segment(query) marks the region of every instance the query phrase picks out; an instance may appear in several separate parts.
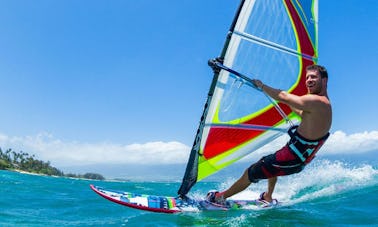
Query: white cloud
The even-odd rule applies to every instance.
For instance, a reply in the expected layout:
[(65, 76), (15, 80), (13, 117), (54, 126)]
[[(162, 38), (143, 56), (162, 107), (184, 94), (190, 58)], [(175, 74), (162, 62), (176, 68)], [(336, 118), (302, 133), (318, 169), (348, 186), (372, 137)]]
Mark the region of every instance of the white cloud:
[[(186, 163), (190, 150), (190, 146), (175, 141), (169, 142), (163, 142), (159, 141), (140, 144), (130, 144), (128, 145), (105, 142), (97, 143), (85, 143), (74, 141), (67, 142), (53, 137), (50, 133), (41, 133), (35, 136), (13, 137), (0, 133), (0, 147), (4, 150), (10, 148), (17, 151), (22, 150), (30, 154), (35, 154), (38, 159), (48, 160), (55, 166), (79, 165), (103, 163), (112, 164), (167, 164)], [(345, 154), (360, 153), (378, 150), (378, 131), (358, 133), (348, 135), (341, 131), (335, 131), (330, 137), (322, 149), (319, 155), (334, 154), (342, 153)], [(256, 158), (264, 154), (273, 152), (285, 144), (289, 136), (283, 136), (255, 152), (252, 156)]]
[(330, 136), (323, 149), (323, 153), (328, 154), (341, 154), (341, 153), (345, 154), (360, 153), (372, 151), (378, 151), (378, 131), (365, 132), (352, 134), (348, 135), (341, 131), (336, 131)]
[(70, 142), (66, 142), (55, 138), (51, 135), (46, 133), (42, 133), (35, 136), (17, 137), (10, 137), (0, 133), (0, 147), (4, 150), (10, 148), (16, 151), (22, 150), (30, 154), (35, 154), (38, 159), (48, 160), (54, 165), (62, 166), (71, 165), (80, 165), (101, 163), (114, 164), (147, 164), (186, 163), (189, 153), (190, 147), (178, 142), (150, 142), (142, 144), (136, 144), (124, 145), (105, 142), (99, 143), (82, 143), (74, 141)]

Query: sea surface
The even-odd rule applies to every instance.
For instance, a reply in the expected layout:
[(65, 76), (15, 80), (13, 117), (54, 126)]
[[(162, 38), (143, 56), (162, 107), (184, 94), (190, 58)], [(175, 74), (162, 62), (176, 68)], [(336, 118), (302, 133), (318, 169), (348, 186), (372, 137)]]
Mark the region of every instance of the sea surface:
[[(163, 214), (137, 210), (122, 206), (108, 201), (91, 191), (89, 185), (93, 184), (107, 188), (157, 195), (175, 195), (180, 185), (180, 179), (174, 179), (166, 181), (94, 181), (34, 175), (8, 171), (0, 171), (0, 226), (378, 226), (378, 166), (374, 164), (349, 164), (344, 162), (324, 160), (315, 160), (301, 173), (294, 175), (280, 178), (276, 187), (275, 197), (283, 204), (279, 207), (271, 209), (265, 209), (230, 211), (214, 211), (172, 214)], [(199, 182), (188, 195), (194, 197), (204, 197), (207, 191), (211, 189), (223, 189), (231, 185), (237, 176), (225, 176), (222, 181), (209, 181)], [(266, 180), (250, 186), (246, 191), (235, 196), (235, 198), (255, 198), (266, 188)]]

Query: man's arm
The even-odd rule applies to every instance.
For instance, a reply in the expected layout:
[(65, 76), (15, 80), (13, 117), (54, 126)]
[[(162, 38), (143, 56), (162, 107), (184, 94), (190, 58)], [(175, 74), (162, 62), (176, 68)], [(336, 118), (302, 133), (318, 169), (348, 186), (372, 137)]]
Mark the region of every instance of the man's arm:
[(311, 107), (311, 102), (309, 102), (311, 97), (305, 96), (299, 96), (282, 91), (283, 90), (273, 88), (264, 84), (259, 80), (253, 80), (255, 86), (259, 88), (267, 94), (274, 99), (278, 101), (286, 104), (290, 106), (292, 110), (300, 116), (302, 116), (303, 111), (310, 111)]

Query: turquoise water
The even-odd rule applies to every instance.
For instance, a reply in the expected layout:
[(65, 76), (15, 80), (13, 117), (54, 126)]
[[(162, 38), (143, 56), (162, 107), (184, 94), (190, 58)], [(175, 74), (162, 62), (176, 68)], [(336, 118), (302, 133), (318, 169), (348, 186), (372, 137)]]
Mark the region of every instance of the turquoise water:
[[(337, 226), (360, 225), (378, 225), (378, 166), (366, 165), (350, 165), (336, 161), (319, 160), (313, 163), (302, 173), (292, 176), (280, 178), (276, 188), (275, 197), (282, 202), (283, 206), (272, 209), (245, 211), (183, 213), (179, 214), (161, 214), (136, 210), (112, 203), (102, 198), (90, 190), (89, 184), (93, 184), (108, 188), (149, 194), (168, 195), (175, 195), (181, 183), (177, 181), (157, 182), (126, 182), (94, 181), (31, 175), (7, 171), (0, 171), (0, 226), (210, 226), (214, 225), (221, 226), (316, 226), (333, 225)], [(200, 182), (193, 189), (190, 195), (194, 197), (203, 197), (209, 189), (221, 189), (229, 186), (236, 179), (230, 177), (224, 182)], [(237, 198), (256, 198), (260, 192), (264, 190), (267, 182), (263, 181), (234, 197)]]

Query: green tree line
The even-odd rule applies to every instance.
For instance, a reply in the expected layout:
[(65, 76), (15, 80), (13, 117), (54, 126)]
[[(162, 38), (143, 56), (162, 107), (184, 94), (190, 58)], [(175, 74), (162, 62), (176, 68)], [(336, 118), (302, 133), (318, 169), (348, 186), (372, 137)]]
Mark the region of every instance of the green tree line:
[(4, 152), (0, 147), (0, 170), (19, 170), (32, 173), (43, 174), (51, 176), (61, 176), (79, 178), (93, 179), (100, 180), (106, 179), (101, 175), (96, 173), (87, 173), (83, 175), (73, 174), (72, 173), (66, 174), (62, 171), (52, 166), (49, 161), (45, 162), (35, 158), (35, 155), (31, 155), (23, 151), (17, 152), (11, 149), (8, 149)]

